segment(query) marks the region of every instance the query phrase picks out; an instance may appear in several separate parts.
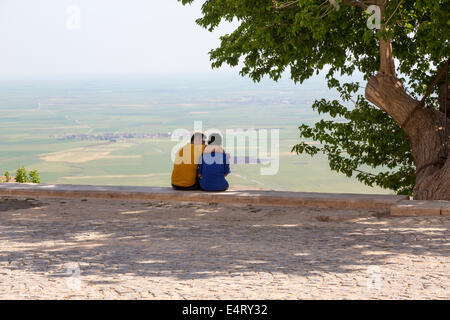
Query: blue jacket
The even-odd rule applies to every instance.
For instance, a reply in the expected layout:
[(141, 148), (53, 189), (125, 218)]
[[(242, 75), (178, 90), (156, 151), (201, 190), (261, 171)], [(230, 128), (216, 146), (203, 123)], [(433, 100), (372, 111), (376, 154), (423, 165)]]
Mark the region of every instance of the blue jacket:
[(230, 174), (229, 157), (226, 153), (211, 151), (213, 152), (207, 152), (208, 148), (206, 148), (203, 154), (197, 170), (198, 174), (201, 174), (200, 185), (201, 189), (208, 191), (222, 191), (226, 190), (229, 185), (224, 175)]

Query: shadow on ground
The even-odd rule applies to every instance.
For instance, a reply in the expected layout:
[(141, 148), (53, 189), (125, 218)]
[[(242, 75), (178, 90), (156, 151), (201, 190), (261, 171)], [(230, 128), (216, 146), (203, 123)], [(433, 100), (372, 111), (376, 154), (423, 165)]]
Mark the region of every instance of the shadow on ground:
[(305, 276), (323, 272), (346, 273), (359, 268), (366, 269), (371, 265), (384, 265), (389, 257), (406, 255), (450, 257), (449, 234), (450, 219), (445, 217), (427, 218), (391, 218), (377, 212), (347, 212), (301, 208), (287, 209), (272, 207), (239, 207), (190, 203), (186, 204), (161, 202), (125, 202), (117, 200), (50, 200), (45, 202), (10, 200), (4, 201), (0, 200), (0, 266), (12, 269), (19, 269), (34, 273), (45, 272), (54, 277), (66, 276), (66, 263), (80, 264), (82, 275), (119, 276), (129, 274), (142, 277), (151, 276), (171, 276), (180, 279), (193, 279), (213, 277), (223, 274), (238, 274), (248, 272), (282, 273)]
[(0, 201), (0, 212), (7, 211), (22, 209), (27, 209), (37, 207), (39, 207), (43, 205), (43, 203), (37, 200), (30, 198), (25, 200), (21, 200), (12, 198), (5, 198)]

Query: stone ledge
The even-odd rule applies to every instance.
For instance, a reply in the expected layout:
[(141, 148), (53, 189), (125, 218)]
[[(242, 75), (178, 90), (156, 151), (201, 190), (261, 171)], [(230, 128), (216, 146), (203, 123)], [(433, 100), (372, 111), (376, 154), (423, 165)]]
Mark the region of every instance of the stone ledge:
[(392, 206), (390, 212), (391, 216), (436, 216), (445, 215), (450, 216), (450, 201), (432, 200), (434, 201), (416, 200), (403, 200)]
[(344, 209), (378, 209), (389, 210), (393, 205), (402, 200), (408, 199), (408, 196), (357, 194), (333, 193), (288, 192), (280, 191), (241, 191), (235, 191), (231, 190), (219, 193), (198, 191), (178, 191), (168, 188), (125, 186), (103, 186), (81, 185), (25, 184), (7, 183), (0, 185), (0, 196), (58, 197), (63, 198), (94, 198), (117, 199), (160, 200), (200, 202), (231, 203), (263, 205), (290, 206), (299, 206)]
[(450, 216), (450, 201), (441, 201), (441, 203), (443, 203), (441, 207), (441, 215), (444, 216)]

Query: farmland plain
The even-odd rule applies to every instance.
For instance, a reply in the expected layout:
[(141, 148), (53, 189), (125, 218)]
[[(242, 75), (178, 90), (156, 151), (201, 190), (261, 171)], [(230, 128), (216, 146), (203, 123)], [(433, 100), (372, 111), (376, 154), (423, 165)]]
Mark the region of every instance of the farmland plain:
[(307, 82), (300, 86), (288, 80), (276, 82), (265, 80), (258, 84), (231, 74), (183, 75), (117, 75), (106, 77), (91, 76), (8, 78), (0, 78), (0, 172), (8, 171), (12, 173), (22, 164), (28, 169), (38, 169), (43, 183), (60, 183), (109, 185), (170, 186), (171, 150), (179, 142), (171, 140), (170, 135), (174, 130), (182, 128), (193, 131), (195, 121), (201, 121), (203, 129), (216, 128), (223, 132), (227, 129), (280, 129), (280, 163), (277, 175), (261, 175), (260, 170), (266, 164), (243, 164), (233, 165), (229, 180), (231, 185), (237, 188), (256, 188), (298, 191), (329, 192), (388, 193), (390, 191), (365, 186), (354, 179), (330, 171), (326, 157), (320, 155), (314, 158), (290, 153), (291, 147), (300, 141), (297, 128), (302, 123), (311, 124), (321, 118), (310, 108), (315, 99), (333, 96), (322, 79)]

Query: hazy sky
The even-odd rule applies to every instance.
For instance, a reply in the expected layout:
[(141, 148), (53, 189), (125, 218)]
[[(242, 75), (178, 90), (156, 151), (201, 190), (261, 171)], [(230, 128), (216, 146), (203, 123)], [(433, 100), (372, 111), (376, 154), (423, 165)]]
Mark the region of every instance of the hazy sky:
[[(0, 0), (0, 69), (3, 75), (8, 74), (100, 73), (116, 73), (141, 72), (145, 73), (176, 72), (206, 72), (210, 70), (208, 51), (219, 44), (219, 35), (232, 31), (232, 26), (225, 25), (217, 32), (211, 33), (195, 24), (195, 19), (201, 16), (200, 6), (203, 1), (197, 1), (191, 6), (182, 6), (177, 0)], [(80, 11), (79, 25), (77, 17), (77, 7)], [(223, 71), (231, 70), (224, 67)]]

